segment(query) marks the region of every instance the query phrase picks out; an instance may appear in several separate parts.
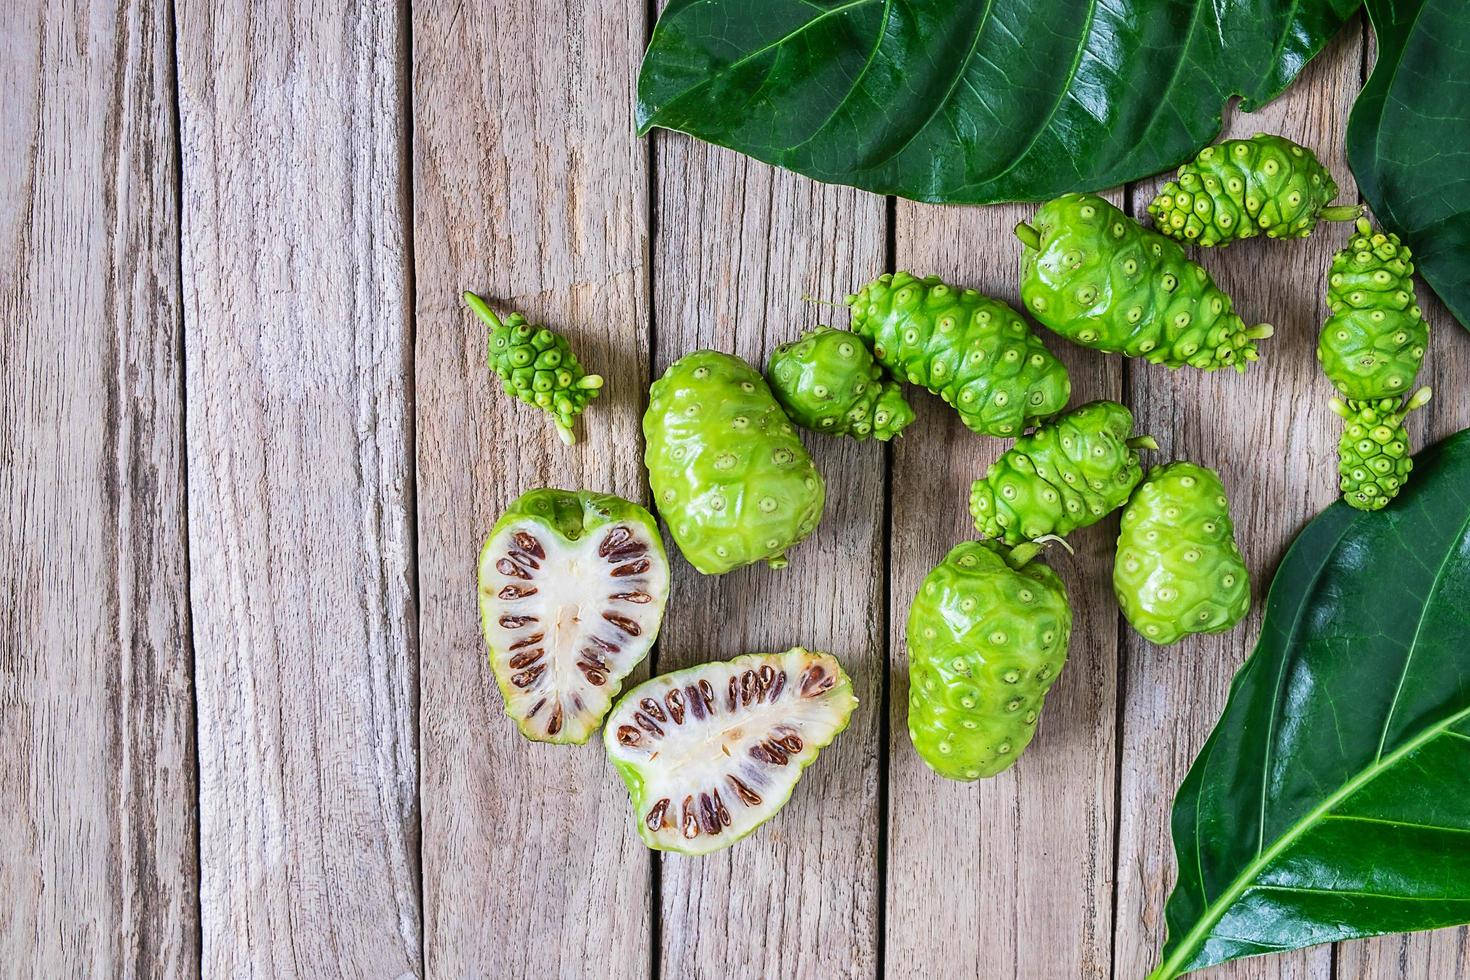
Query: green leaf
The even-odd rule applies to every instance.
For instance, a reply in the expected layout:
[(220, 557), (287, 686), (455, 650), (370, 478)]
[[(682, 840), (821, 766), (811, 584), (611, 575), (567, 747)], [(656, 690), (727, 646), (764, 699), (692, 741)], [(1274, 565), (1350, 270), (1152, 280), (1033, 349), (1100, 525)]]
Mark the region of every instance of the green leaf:
[(1258, 647), (1236, 676), (1223, 715), (1180, 787), (1171, 818), (1180, 877), (1166, 907), (1169, 937), (1153, 978), (1164, 978), (1238, 957), (1384, 933), (1435, 928), (1470, 922), (1470, 530), (1470, 429), (1420, 454), (1407, 489), (1386, 510), (1363, 514), (1338, 501), (1309, 525), (1292, 545), (1273, 581)]
[(673, 129), (815, 178), (925, 201), (965, 203), (1045, 199), (1067, 191), (1102, 189), (1164, 170), (1190, 157), (1219, 133), (1222, 105), (1234, 94), (1256, 105), (1279, 94), (1358, 6), (1357, 0), (1108, 0), (671, 0), (655, 27), (639, 78), (637, 112), (641, 133), (655, 126)]
[(1462, 0), (1369, 0), (1367, 7), (1379, 46), (1376, 64), (1351, 113), (1347, 135), (1347, 156), (1360, 188), (1377, 218), (1411, 245), (1419, 271), (1463, 325), (1470, 329), (1470, 6)]

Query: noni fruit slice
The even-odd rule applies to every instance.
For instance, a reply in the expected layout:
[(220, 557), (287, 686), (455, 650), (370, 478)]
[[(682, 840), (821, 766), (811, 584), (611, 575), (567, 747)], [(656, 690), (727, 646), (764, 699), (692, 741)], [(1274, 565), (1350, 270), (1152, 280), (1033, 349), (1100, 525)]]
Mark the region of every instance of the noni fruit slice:
[(899, 384), (885, 377), (863, 339), (855, 334), (820, 325), (797, 340), (775, 348), (768, 361), (766, 374), (776, 398), (792, 421), (808, 429), (834, 435), (849, 435), (861, 441), (871, 437), (885, 442), (913, 421), (915, 415), (903, 396)]
[(846, 726), (857, 702), (849, 679), (833, 656), (798, 647), (782, 653), (748, 654), (729, 661), (708, 663), (656, 677), (630, 690), (612, 711), (603, 735), (607, 753), (628, 786), (636, 829), (649, 848), (698, 855), (725, 848), (751, 833), (785, 805), (803, 771)]
[(506, 393), (551, 413), (561, 441), (569, 446), (576, 442), (572, 426), (587, 404), (600, 393), (605, 380), (599, 375), (586, 373), (564, 337), (545, 327), (530, 325), (521, 314), (513, 314), (502, 322), (479, 295), (466, 291), (463, 300), (489, 327), (488, 362), (498, 376)]
[(1226, 493), (1217, 472), (1183, 460), (1152, 468), (1136, 489), (1122, 513), (1113, 577), (1114, 591), (1123, 612), (1134, 629), (1156, 645), (1170, 645), (1188, 634), (1224, 632), (1237, 625), (1250, 608), (1249, 574), (1235, 541)]
[(685, 557), (702, 574), (718, 574), (764, 559), (773, 569), (786, 565), (786, 551), (814, 531), (825, 503), (825, 484), (792, 425), (776, 401), (763, 377), (739, 357), (702, 349), (677, 360), (651, 388), (649, 406), (644, 416), (645, 459), (656, 506)]
[(536, 489), (521, 495), (496, 523), (480, 555), (478, 575), (482, 625), (490, 650), (492, 667), (509, 715), (527, 738), (545, 742), (584, 743), (598, 726), (626, 676), (644, 658), (658, 634), (669, 591), (669, 566), (656, 523), (647, 509), (619, 497), (587, 491)]
[(989, 467), (985, 476), (973, 483), (969, 506), (977, 528), (985, 538), (1000, 539), (1011, 545), (1052, 535), (1063, 536), (1102, 519), (1125, 502), (1143, 474), (1137, 450), (1158, 448), (1151, 436), (1132, 436), (1133, 416), (1124, 405), (1103, 399), (1080, 406), (1024, 435)]
[(1015, 230), (1023, 245), (1021, 295), (1025, 308), (1043, 325), (1083, 346), (1177, 367), (1186, 365), (1206, 370), (1232, 366), (1242, 373), (1258, 356), (1254, 341), (1272, 335), (1269, 324), (1247, 327), (1203, 267), (1187, 258), (1179, 243), (1143, 227), (1098, 195), (1073, 193), (1052, 200), (1038, 209), (1033, 225), (1019, 224)]
[(1034, 558), (1040, 546), (1028, 542), (1011, 549), (992, 541), (959, 543), (923, 580), (907, 618), (907, 643), (910, 666), (908, 732), (918, 754), (939, 775), (960, 781), (992, 776), (1010, 767), (1031, 741), (1047, 694), (1065, 664), (1072, 621), (1066, 590), (1056, 573)]
[(1411, 252), (1396, 235), (1374, 232), (1367, 219), (1359, 219), (1354, 237), (1334, 257), (1329, 275), (1327, 296), (1330, 314), (1319, 335), (1317, 357), (1325, 373), (1345, 399), (1361, 401), (1401, 397), (1412, 389), (1427, 347), (1428, 325), (1415, 300)]
[(1177, 240), (1203, 246), (1224, 245), (1263, 234), (1270, 238), (1307, 237), (1321, 220), (1346, 221), (1362, 215), (1361, 205), (1328, 206), (1338, 193), (1336, 181), (1310, 150), (1279, 135), (1259, 133), (1248, 139), (1233, 139), (1203, 149), (1194, 160), (1182, 166), (1147, 207), (1159, 232)]
[(1066, 369), (1010, 306), (972, 290), (953, 287), (933, 276), (921, 279), (903, 271), (882, 275), (846, 300), (852, 312), (852, 330), (869, 341), (879, 362), (897, 377), (928, 389), (953, 406), (966, 426), (976, 432), (998, 436), (1014, 436), (1033, 420), (1060, 411), (1069, 399), (1070, 383)]
[(1431, 400), (1431, 389), (1425, 386), (1400, 405), (1400, 399), (1392, 398), (1370, 401), (1344, 401), (1334, 398), (1330, 403), (1334, 412), (1344, 419), (1344, 430), (1339, 445), (1340, 486), (1345, 502), (1360, 510), (1371, 511), (1383, 508), (1402, 488), (1412, 468), (1405, 417)]

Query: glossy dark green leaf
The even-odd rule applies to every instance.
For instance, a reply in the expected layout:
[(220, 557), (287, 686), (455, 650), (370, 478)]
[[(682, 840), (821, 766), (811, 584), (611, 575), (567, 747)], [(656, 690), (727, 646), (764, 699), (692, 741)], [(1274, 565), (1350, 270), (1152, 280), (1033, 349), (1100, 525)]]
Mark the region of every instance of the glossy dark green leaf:
[(1351, 113), (1347, 135), (1347, 155), (1360, 189), (1378, 219), (1411, 246), (1420, 272), (1462, 324), (1470, 329), (1470, 4), (1462, 0), (1369, 0), (1367, 7), (1378, 43), (1377, 62)]
[(1178, 791), (1171, 820), (1180, 876), (1166, 908), (1169, 935), (1155, 979), (1235, 958), (1384, 933), (1436, 928), (1470, 921), (1470, 429), (1419, 455), (1407, 489), (1382, 512), (1360, 513), (1338, 502), (1313, 521), (1292, 545), (1272, 583), (1258, 647), (1235, 677), (1224, 713)]
[(1100, 189), (1159, 172), (1190, 157), (1218, 133), (1225, 100), (1240, 94), (1248, 106), (1277, 96), (1358, 6), (1357, 0), (774, 0), (671, 0), (656, 24), (637, 85), (640, 132), (656, 126), (674, 129), (818, 179), (926, 201), (965, 203), (1045, 199), (1066, 191)]

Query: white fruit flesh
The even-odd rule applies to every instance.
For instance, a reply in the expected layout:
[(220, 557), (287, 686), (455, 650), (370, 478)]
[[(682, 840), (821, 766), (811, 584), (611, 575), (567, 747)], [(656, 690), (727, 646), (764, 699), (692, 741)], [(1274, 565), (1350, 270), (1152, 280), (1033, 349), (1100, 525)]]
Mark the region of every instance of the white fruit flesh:
[(492, 665), (505, 697), (507, 711), (529, 738), (553, 742), (583, 743), (597, 727), (625, 677), (645, 656), (657, 633), (668, 594), (668, 566), (660, 548), (651, 546), (646, 530), (634, 523), (612, 523), (571, 542), (529, 518), (506, 526), (488, 542), (480, 557), (479, 580), (484, 627), (491, 646)]
[(608, 719), (604, 739), (609, 755), (630, 784), (639, 832), (649, 847), (700, 855), (732, 844), (775, 814), (787, 801), (804, 768), (845, 728), (856, 702), (849, 680), (832, 656), (796, 648), (781, 654), (753, 654), (660, 676), (636, 687), (621, 700)]

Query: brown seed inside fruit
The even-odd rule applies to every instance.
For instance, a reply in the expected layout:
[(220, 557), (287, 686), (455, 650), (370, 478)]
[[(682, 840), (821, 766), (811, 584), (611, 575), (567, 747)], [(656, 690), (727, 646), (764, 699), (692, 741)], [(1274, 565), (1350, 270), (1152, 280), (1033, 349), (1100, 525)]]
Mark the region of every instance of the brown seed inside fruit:
[(633, 717), (638, 726), (648, 733), (662, 737), (664, 733), (663, 729), (649, 717), (642, 712), (636, 712)]
[(526, 571), (508, 558), (500, 558), (496, 564), (496, 568), (501, 574), (524, 580), (529, 580), (530, 576)]
[(707, 680), (701, 679), (698, 683), (698, 693), (699, 697), (703, 702), (706, 710), (712, 717), (715, 713), (715, 698), (712, 686)]
[(544, 632), (539, 632), (517, 640), (507, 648), (512, 651), (517, 650), (540, 643), (544, 638)]
[(646, 697), (640, 700), (640, 705), (647, 714), (661, 722), (666, 721), (666, 717), (660, 705), (655, 699)]
[(679, 690), (676, 688), (669, 691), (665, 696), (665, 702), (670, 716), (676, 724), (683, 724), (685, 714), (683, 698)]
[(694, 685), (689, 685), (685, 690), (689, 698), (689, 708), (691, 712), (696, 720), (703, 720), (706, 716), (705, 704), (698, 690)]
[(685, 796), (682, 807), (681, 833), (687, 839), (693, 839), (699, 835), (698, 819), (694, 811), (692, 796)]
[(648, 594), (641, 591), (633, 591), (614, 594), (610, 598), (614, 600), (624, 601), (639, 604), (646, 604), (652, 601), (652, 597)]
[(622, 649), (617, 645), (612, 643), (600, 637), (594, 635), (590, 637), (591, 642), (595, 644), (607, 653), (613, 654), (617, 653)]
[(645, 819), (645, 823), (649, 830), (656, 831), (663, 826), (665, 815), (671, 801), (667, 798), (661, 798), (650, 810)]
[(732, 785), (739, 798), (748, 806), (757, 806), (762, 802), (762, 798), (734, 774), (730, 774), (726, 777)]
[(544, 649), (540, 648), (522, 651), (510, 659), (508, 663), (509, 668), (515, 670), (519, 670), (535, 662), (544, 654)]
[(559, 733), (562, 728), (563, 719), (562, 706), (558, 703), (554, 708), (546, 729), (548, 734), (554, 736)]
[(779, 698), (784, 688), (787, 678), (786, 672), (783, 670), (776, 673), (769, 698), (769, 703), (775, 703)]
[(630, 637), (638, 637), (641, 633), (641, 627), (635, 622), (625, 617), (609, 612), (604, 612), (601, 617), (611, 623)]
[(524, 689), (530, 686), (546, 669), (546, 664), (542, 663), (531, 667), (519, 673), (512, 675), (511, 680), (512, 684), (518, 688)]
[(726, 702), (728, 711), (733, 712), (737, 706), (739, 694), (738, 693), (738, 680), (736, 676), (731, 676), (728, 683), (727, 696)]
[(831, 689), (835, 682), (835, 676), (828, 672), (823, 665), (813, 664), (806, 669), (802, 676), (800, 687), (801, 696), (808, 698), (818, 696)]
[(759, 673), (759, 694), (757, 700), (764, 701), (768, 693), (770, 692), (775, 680), (775, 671), (769, 664), (761, 665)]
[(639, 560), (618, 566), (612, 570), (611, 575), (615, 577), (625, 577), (633, 575), (641, 574), (648, 571), (652, 564), (646, 559), (639, 559)]
[(531, 616), (510, 616), (506, 615), (499, 618), (499, 625), (504, 628), (509, 629), (516, 629), (537, 621), (537, 617)]
[(516, 531), (513, 536), (518, 547), (522, 550), (539, 559), (545, 559), (545, 553), (538, 539), (524, 531)]
[(498, 592), (498, 597), (505, 600), (512, 600), (530, 597), (537, 594), (538, 590), (533, 587), (521, 587), (513, 585), (506, 585)]
[(732, 821), (730, 814), (723, 802), (716, 788), (711, 793), (714, 806), (715, 812), (721, 824), (725, 827), (730, 826)]
[(626, 746), (637, 746), (642, 740), (642, 735), (637, 729), (630, 725), (624, 725), (620, 726), (617, 730), (616, 736), (620, 744)]

